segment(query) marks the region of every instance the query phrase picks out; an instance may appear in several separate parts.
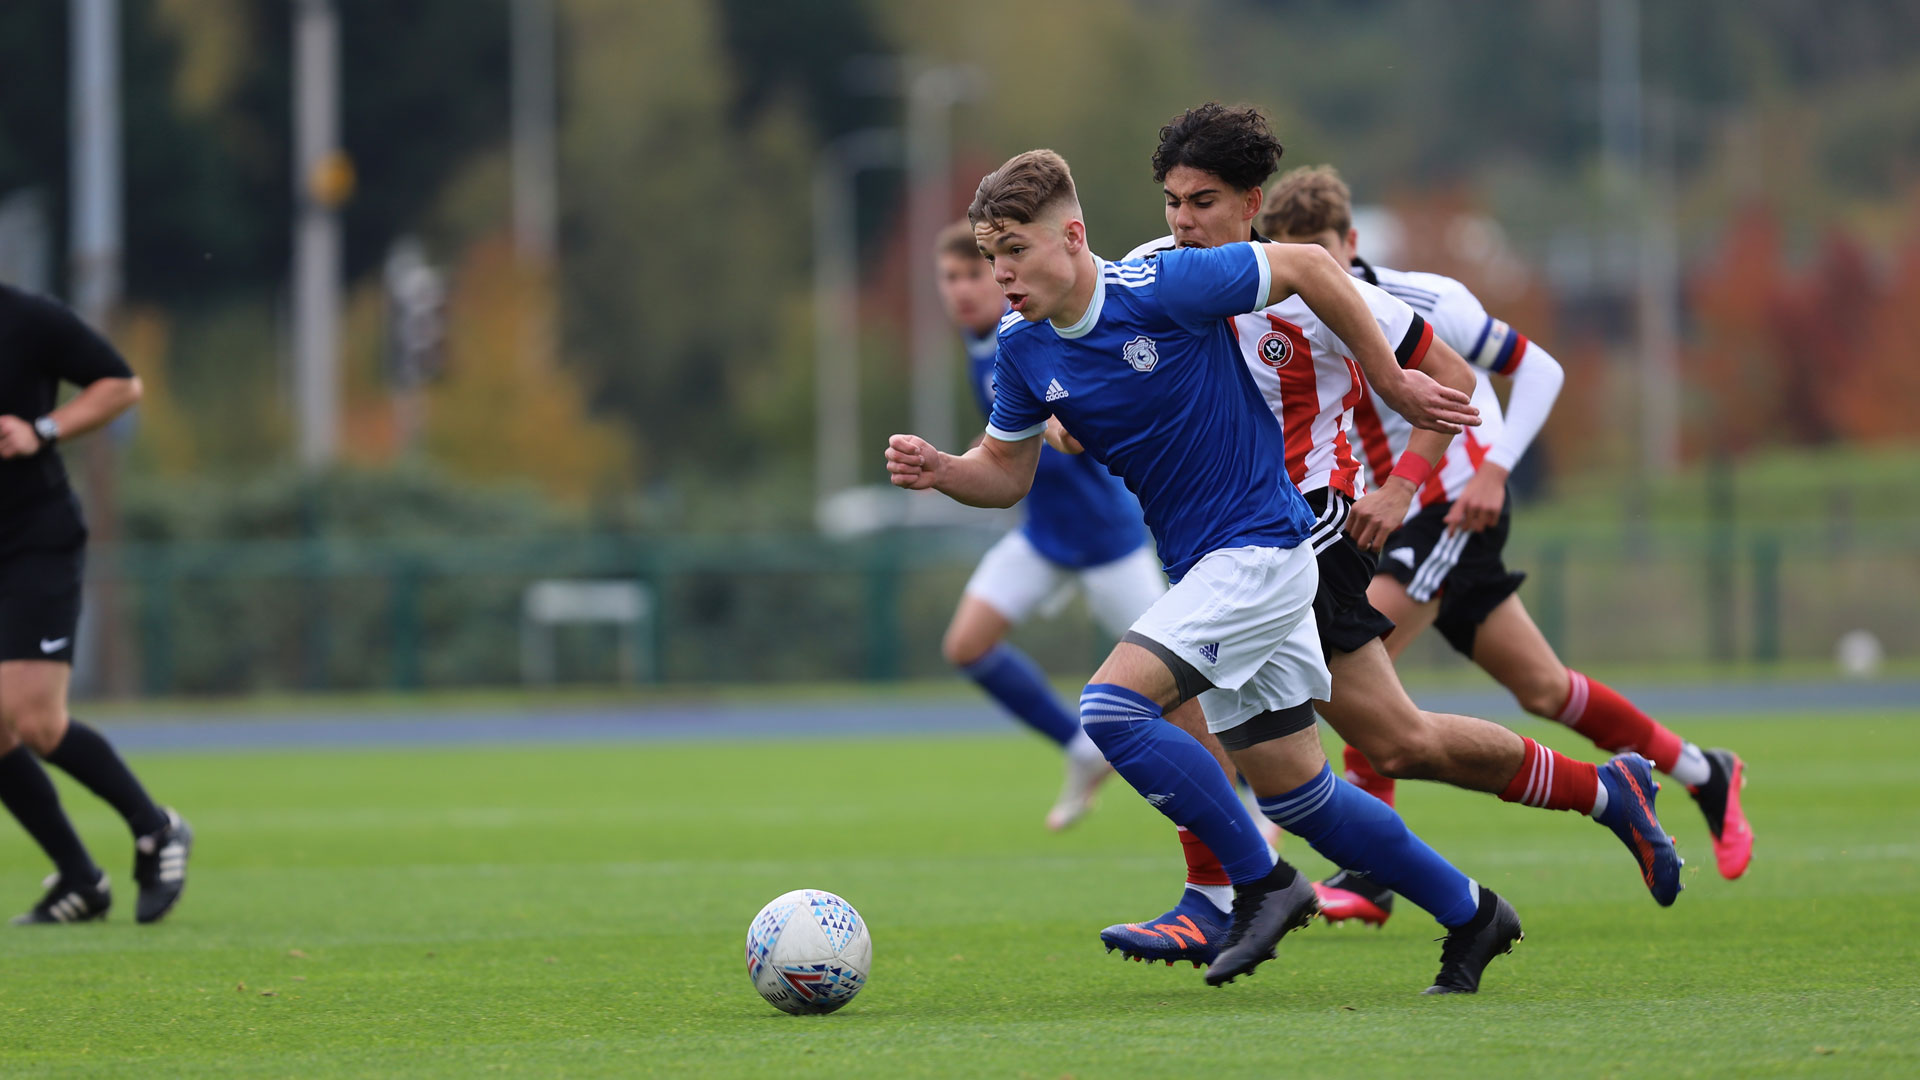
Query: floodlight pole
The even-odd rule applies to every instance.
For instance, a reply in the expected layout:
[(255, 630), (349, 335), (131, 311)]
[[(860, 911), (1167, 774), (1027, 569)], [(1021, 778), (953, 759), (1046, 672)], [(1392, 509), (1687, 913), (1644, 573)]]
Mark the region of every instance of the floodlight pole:
[(857, 236), (855, 181), (864, 170), (897, 164), (901, 155), (901, 137), (893, 129), (871, 128), (844, 135), (824, 149), (814, 170), (813, 191), (815, 411), (816, 427), (816, 495), (820, 500), (855, 486), (858, 476), (860, 387), (858, 365)]
[(539, 266), (549, 265), (557, 253), (556, 111), (555, 17), (552, 0), (513, 0), (511, 11), (511, 114), (513, 227), (517, 252), (522, 259)]
[[(70, 293), (76, 312), (102, 336), (108, 336), (122, 298), (123, 212), (122, 122), (120, 96), (119, 0), (72, 0), (70, 11), (71, 270)], [(119, 697), (133, 691), (132, 657), (126, 645), (118, 588), (110, 577), (91, 584), (80, 632), (84, 640), (76, 682), (85, 689), (103, 688)], [(92, 539), (103, 546), (113, 544), (120, 538), (113, 430), (126, 431), (118, 424), (83, 444), (82, 459)]]
[(341, 239), (337, 208), (345, 178), (334, 174), (345, 167), (339, 148), (339, 77), (337, 16), (332, 0), (295, 0), (294, 82), (295, 190), (296, 215), (293, 296), (294, 382), (299, 462), (308, 469), (323, 469), (337, 457), (339, 428), (339, 317), (341, 305)]
[(954, 339), (939, 302), (932, 252), (939, 233), (952, 213), (951, 168), (951, 109), (978, 95), (982, 79), (977, 69), (966, 66), (938, 66), (912, 71), (906, 82), (906, 160), (908, 175), (908, 251), (912, 361), (911, 414), (914, 432), (943, 450), (953, 450), (954, 380), (952, 365)]
[[(1638, 480), (1642, 498), (1650, 478), (1675, 465), (1679, 454), (1677, 260), (1673, 235), (1670, 149), (1663, 151), (1658, 167), (1650, 170), (1645, 151), (1645, 117), (1639, 0), (1602, 0), (1600, 14), (1601, 129), (1611, 215), (1636, 226), (1628, 234), (1635, 246), (1636, 304), (1638, 318), (1636, 371), (1640, 403)], [(1661, 145), (1670, 148), (1670, 135)]]

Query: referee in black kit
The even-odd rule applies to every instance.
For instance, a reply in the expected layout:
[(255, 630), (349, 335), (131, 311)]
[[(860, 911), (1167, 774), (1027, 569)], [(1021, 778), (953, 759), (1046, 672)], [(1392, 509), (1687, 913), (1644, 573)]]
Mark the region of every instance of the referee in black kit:
[[(44, 897), (14, 923), (76, 923), (105, 917), (111, 902), (108, 876), (92, 859), (73, 828), (39, 759), (58, 765), (124, 816), (135, 837), (134, 879), (138, 886), (137, 922), (154, 922), (170, 912), (183, 891), (192, 832), (180, 815), (158, 806), (102, 734), (68, 715), (67, 699), (79, 612), (87, 530), (56, 447), (59, 442), (99, 429), (132, 406), (141, 396), (141, 383), (115, 349), (60, 304), (0, 284), (0, 800), (55, 863)], [(80, 394), (56, 409), (59, 383), (81, 386)]]

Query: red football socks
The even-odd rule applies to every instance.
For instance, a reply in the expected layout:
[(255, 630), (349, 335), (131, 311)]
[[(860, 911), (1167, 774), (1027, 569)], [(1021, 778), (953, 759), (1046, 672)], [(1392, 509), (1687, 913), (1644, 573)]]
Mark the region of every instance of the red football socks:
[(1646, 757), (1661, 771), (1672, 774), (1681, 757), (1683, 742), (1680, 737), (1647, 715), (1611, 688), (1569, 668), (1570, 689), (1568, 701), (1554, 719), (1587, 737), (1596, 745), (1611, 752), (1635, 751)]
[(1183, 826), (1178, 832), (1188, 867), (1187, 882), (1194, 885), (1223, 886), (1231, 885), (1231, 880), (1220, 860), (1203, 841)]
[(1586, 814), (1592, 814), (1598, 795), (1599, 777), (1595, 764), (1576, 761), (1529, 738), (1523, 738), (1524, 754), (1522, 765), (1506, 789), (1500, 795), (1501, 800), (1554, 810), (1571, 810)]
[(1395, 781), (1380, 774), (1374, 769), (1364, 755), (1349, 745), (1344, 750), (1345, 779), (1392, 807), (1394, 803)]

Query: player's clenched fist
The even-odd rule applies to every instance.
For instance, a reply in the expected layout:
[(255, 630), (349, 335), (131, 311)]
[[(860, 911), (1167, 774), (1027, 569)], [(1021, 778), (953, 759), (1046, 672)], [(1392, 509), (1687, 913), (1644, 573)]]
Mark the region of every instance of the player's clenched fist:
[(915, 490), (922, 490), (934, 487), (936, 480), (936, 470), (942, 455), (930, 443), (920, 437), (908, 434), (891, 435), (885, 454), (890, 480), (895, 486)]

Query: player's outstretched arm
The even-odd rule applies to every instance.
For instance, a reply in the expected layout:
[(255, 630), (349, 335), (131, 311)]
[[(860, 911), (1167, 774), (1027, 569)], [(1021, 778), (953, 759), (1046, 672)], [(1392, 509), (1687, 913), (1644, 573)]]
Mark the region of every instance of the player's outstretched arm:
[(890, 480), (896, 486), (913, 490), (936, 489), (963, 504), (991, 508), (1011, 507), (1023, 499), (1031, 487), (1042, 444), (1037, 436), (1010, 443), (990, 436), (961, 456), (942, 453), (925, 440), (910, 434), (892, 435), (885, 454)]
[(1479, 423), (1478, 410), (1472, 406), (1470, 394), (1442, 385), (1418, 371), (1401, 369), (1390, 346), (1346, 271), (1319, 245), (1270, 243), (1253, 245), (1268, 259), (1271, 279), (1269, 305), (1297, 293), (1347, 346), (1381, 400), (1409, 421), (1413, 426), (1451, 434)]
[[(1376, 550), (1392, 532), (1403, 523), (1412, 500), (1453, 440), (1453, 436), (1432, 430), (1416, 428), (1410, 433), (1407, 447), (1386, 481), (1356, 501), (1349, 515), (1348, 532), (1363, 549)], [(1470, 394), (1476, 382), (1469, 363), (1437, 336), (1432, 339), (1419, 365), (1438, 384)]]

